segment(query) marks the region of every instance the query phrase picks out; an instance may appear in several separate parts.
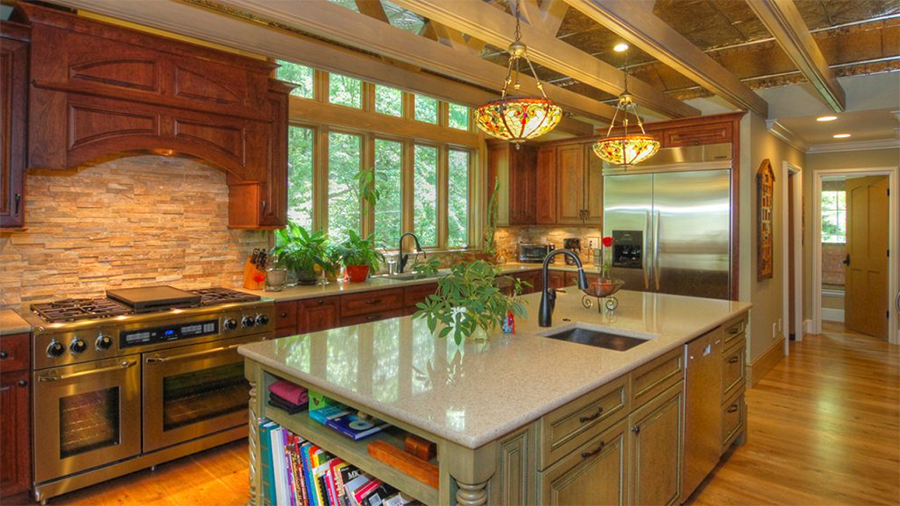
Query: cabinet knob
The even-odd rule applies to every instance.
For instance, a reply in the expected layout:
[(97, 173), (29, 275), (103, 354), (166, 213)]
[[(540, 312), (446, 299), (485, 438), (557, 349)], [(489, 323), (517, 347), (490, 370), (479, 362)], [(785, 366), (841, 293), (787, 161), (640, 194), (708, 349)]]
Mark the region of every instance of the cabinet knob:
[(732, 364), (737, 363), (739, 360), (739, 356), (736, 355), (729, 358), (728, 362)]
[(635, 434), (639, 434), (641, 430), (640, 427), (641, 426), (635, 426), (632, 428), (632, 432)]
[(0, 359), (7, 359), (8, 357), (8, 352), (6, 351), (0, 351)]
[(319, 299), (318, 301), (318, 305), (323, 305), (324, 303), (324, 299)]
[(728, 413), (732, 413), (737, 411), (738, 409), (738, 405), (736, 404), (732, 404), (727, 410)]
[(283, 312), (279, 315), (283, 318), (286, 318), (287, 316), (287, 312)]
[(18, 381), (18, 386), (21, 387), (25, 387), (28, 385), (28, 381), (23, 379)]

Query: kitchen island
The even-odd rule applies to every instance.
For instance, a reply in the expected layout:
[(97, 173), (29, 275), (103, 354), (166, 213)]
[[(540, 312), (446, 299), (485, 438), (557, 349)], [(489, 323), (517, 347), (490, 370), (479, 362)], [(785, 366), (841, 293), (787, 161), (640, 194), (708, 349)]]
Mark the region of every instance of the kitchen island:
[[(250, 415), (252, 504), (260, 504), (258, 424), (261, 419), (270, 419), (427, 504), (473, 504), (573, 503), (603, 494), (611, 503), (645, 503), (647, 494), (634, 490), (641, 477), (640, 453), (666, 444), (657, 434), (626, 429), (639, 420), (660, 420), (670, 436), (670, 471), (660, 478), (670, 484), (662, 497), (670, 504), (680, 501), (683, 418), (684, 344), (713, 332), (731, 349), (742, 348), (744, 323), (749, 303), (623, 291), (618, 294), (619, 309), (611, 314), (583, 307), (581, 294), (574, 288), (558, 295), (552, 328), (537, 327), (538, 294), (527, 295), (529, 318), (516, 321), (517, 335), (496, 335), (486, 342), (468, 342), (463, 346), (431, 336), (424, 321), (403, 317), (246, 345), (238, 349), (246, 359), (246, 376), (251, 384)], [(268, 385), (280, 378), (288, 379), (391, 423), (398, 429), (377, 437), (402, 447), (405, 432), (437, 443), (440, 484), (436, 490), (368, 456), (366, 440), (354, 442), (309, 419), (305, 412), (293, 416), (268, 406)], [(615, 351), (540, 336), (577, 324), (647, 340), (626, 351)], [(738, 416), (730, 432), (723, 428), (722, 448), (743, 439), (746, 429), (742, 382), (737, 389), (722, 383), (708, 386), (717, 403), (731, 401)], [(591, 466), (600, 474), (584, 473)]]

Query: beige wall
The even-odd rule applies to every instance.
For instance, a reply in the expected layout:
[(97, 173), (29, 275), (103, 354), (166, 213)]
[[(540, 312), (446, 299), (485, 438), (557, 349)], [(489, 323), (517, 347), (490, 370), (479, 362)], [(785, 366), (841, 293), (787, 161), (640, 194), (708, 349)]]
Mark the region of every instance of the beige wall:
[(3, 234), (0, 240), (0, 306), (7, 307), (51, 298), (101, 296), (108, 287), (168, 284), (182, 288), (236, 286), (242, 282), (243, 257), (255, 248), (267, 246), (267, 236), (260, 232), (228, 230), (228, 190), (224, 172), (187, 159), (152, 156), (117, 159), (86, 168), (73, 176), (28, 176), (26, 189), (27, 231)]
[[(768, 133), (765, 122), (762, 118), (749, 112), (741, 121), (741, 199), (740, 212), (741, 232), (740, 265), (740, 299), (752, 302), (750, 333), (748, 345), (748, 359), (751, 364), (773, 347), (781, 336), (787, 334), (787, 328), (783, 321), (782, 330), (773, 339), (772, 328), (783, 316), (783, 280), (782, 272), (784, 260), (782, 234), (786, 219), (786, 197), (782, 191), (782, 171), (785, 160), (795, 166), (805, 169), (806, 162), (804, 153)], [(770, 160), (776, 177), (774, 195), (774, 278), (757, 281), (757, 235), (757, 190), (756, 175), (760, 165), (765, 158)]]

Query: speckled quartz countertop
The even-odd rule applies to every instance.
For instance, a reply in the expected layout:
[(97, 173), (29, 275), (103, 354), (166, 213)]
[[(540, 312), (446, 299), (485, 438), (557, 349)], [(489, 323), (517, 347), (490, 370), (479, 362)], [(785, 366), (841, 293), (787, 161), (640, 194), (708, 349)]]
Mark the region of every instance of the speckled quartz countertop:
[(577, 322), (638, 337), (652, 338), (624, 353), (537, 336), (550, 330), (536, 326), (540, 294), (527, 295), (529, 318), (517, 320), (517, 335), (496, 335), (486, 342), (468, 342), (458, 348), (453, 341), (434, 338), (429, 332), (425, 321), (406, 317), (240, 346), (240, 354), (349, 400), (359, 409), (373, 409), (469, 448), (477, 448), (618, 377), (751, 308), (747, 303), (625, 291), (619, 292), (619, 307), (613, 316), (582, 307), (580, 292), (573, 288), (558, 296), (553, 322), (556, 330)]
[[(372, 277), (365, 283), (342, 283), (332, 282), (323, 286), (296, 286), (286, 288), (279, 292), (272, 292), (261, 290), (251, 290), (238, 287), (237, 290), (273, 299), (277, 302), (282, 302), (335, 295), (405, 287), (435, 282), (437, 278), (414, 279), (403, 280), (387, 277)], [(540, 270), (541, 264), (507, 263), (500, 266), (504, 274), (512, 274), (520, 272)], [(578, 270), (575, 266), (569, 266), (560, 261), (556, 264), (551, 264), (551, 270), (572, 271)], [(593, 270), (597, 267), (585, 265), (586, 272)]]
[(27, 333), (31, 333), (31, 326), (24, 320), (13, 309), (4, 309), (0, 311), (0, 335)]

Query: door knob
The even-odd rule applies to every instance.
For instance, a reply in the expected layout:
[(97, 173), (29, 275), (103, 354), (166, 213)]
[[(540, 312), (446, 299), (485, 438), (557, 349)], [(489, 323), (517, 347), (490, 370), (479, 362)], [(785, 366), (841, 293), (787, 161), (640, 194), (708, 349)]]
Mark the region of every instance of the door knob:
[(845, 259), (841, 262), (845, 265), (848, 266), (850, 265), (850, 256), (851, 255), (847, 254)]

